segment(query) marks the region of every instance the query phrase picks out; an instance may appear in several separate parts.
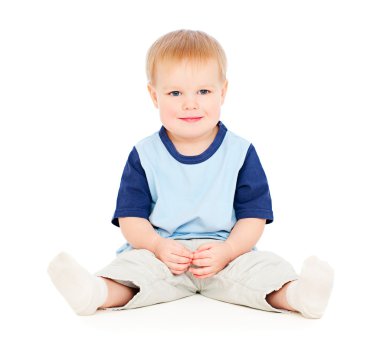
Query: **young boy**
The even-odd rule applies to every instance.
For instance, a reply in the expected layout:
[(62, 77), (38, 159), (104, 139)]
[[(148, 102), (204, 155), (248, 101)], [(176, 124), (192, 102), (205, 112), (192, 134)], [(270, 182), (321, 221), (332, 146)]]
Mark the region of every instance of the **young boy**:
[(117, 259), (95, 275), (90, 274), (65, 252), (57, 255), (49, 265), (48, 272), (54, 284), (77, 314), (82, 315), (94, 314), (98, 308), (129, 309), (175, 300), (198, 293), (214, 299), (268, 311), (280, 312), (295, 311), (308, 318), (320, 318), (326, 308), (333, 282), (333, 271), (328, 264), (312, 257), (305, 261), (301, 273), (297, 275), (290, 264), (273, 253), (260, 251), (255, 248), (266, 224), (273, 222), (271, 199), (266, 176), (252, 144), (231, 132), (219, 119), (227, 89), (225, 53), (219, 43), (212, 37), (200, 31), (180, 30), (165, 34), (153, 44), (147, 55), (148, 90), (155, 106), (159, 110), (162, 127), (159, 131), (137, 143), (130, 153), (122, 175), (117, 204), (112, 223), (120, 228), (127, 242), (118, 252)]

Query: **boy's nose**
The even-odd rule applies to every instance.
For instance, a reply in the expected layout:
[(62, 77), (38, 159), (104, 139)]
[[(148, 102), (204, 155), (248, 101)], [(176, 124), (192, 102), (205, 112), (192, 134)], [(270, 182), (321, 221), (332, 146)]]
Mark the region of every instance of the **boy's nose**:
[(186, 110), (191, 110), (198, 109), (199, 107), (199, 105), (195, 98), (186, 98), (183, 104), (183, 109)]

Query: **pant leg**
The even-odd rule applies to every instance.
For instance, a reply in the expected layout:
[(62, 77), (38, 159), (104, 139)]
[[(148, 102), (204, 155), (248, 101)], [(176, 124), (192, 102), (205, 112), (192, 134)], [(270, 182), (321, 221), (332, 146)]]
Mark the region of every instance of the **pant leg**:
[(200, 294), (210, 298), (234, 304), (242, 305), (262, 310), (278, 312), (284, 312), (287, 310), (282, 310), (272, 307), (265, 299), (268, 294), (279, 289), (285, 284), (290, 281), (298, 279), (298, 277), (292, 266), (282, 258), (270, 252), (262, 251), (252, 251), (238, 257), (229, 264), (221, 271), (211, 278), (204, 278)]
[(114, 310), (131, 309), (180, 299), (195, 294), (197, 289), (186, 274), (174, 275), (164, 263), (155, 257), (155, 255), (146, 249), (133, 249), (119, 254), (114, 261), (94, 275), (105, 277), (132, 288), (139, 288), (139, 291), (124, 307), (112, 308)]

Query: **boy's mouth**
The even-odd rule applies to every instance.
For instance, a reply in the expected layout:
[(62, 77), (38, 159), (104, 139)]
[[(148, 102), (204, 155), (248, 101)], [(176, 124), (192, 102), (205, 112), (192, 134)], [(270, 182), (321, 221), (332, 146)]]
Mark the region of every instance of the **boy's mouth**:
[(189, 117), (185, 118), (179, 118), (182, 120), (186, 122), (193, 123), (201, 120), (203, 118), (201, 117)]

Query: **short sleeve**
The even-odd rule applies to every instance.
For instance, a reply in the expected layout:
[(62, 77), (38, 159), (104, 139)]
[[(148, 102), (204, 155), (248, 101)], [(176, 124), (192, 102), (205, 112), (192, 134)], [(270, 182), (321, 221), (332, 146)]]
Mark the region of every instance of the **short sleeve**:
[(122, 176), (117, 198), (116, 210), (112, 219), (112, 224), (119, 227), (118, 217), (140, 217), (148, 219), (150, 214), (151, 204), (152, 200), (145, 172), (141, 164), (138, 153), (135, 147), (134, 147), (129, 156), (124, 169)]
[(268, 224), (273, 222), (273, 215), (271, 198), (268, 184), (266, 176), (254, 147), (251, 143), (248, 149), (244, 163), (239, 172), (237, 182), (234, 200), (234, 208), (237, 220), (244, 218), (259, 218), (266, 219), (266, 223)]

